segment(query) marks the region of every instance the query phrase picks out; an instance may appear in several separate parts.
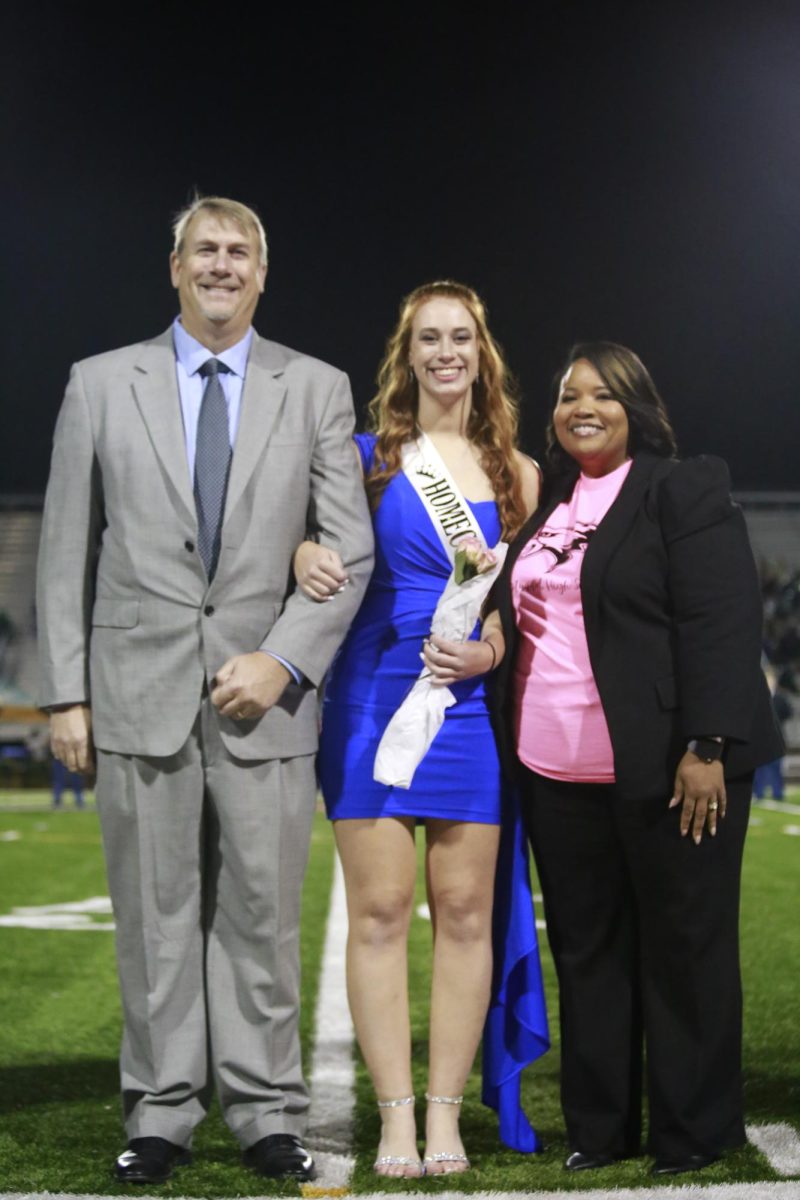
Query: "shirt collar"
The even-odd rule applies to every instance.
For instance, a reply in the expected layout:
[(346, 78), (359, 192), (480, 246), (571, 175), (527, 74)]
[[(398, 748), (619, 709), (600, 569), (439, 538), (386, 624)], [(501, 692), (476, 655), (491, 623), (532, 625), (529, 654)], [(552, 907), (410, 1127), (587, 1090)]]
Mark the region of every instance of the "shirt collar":
[(185, 330), (178, 315), (173, 322), (173, 339), (176, 357), (188, 375), (194, 375), (210, 357), (214, 357), (225, 364), (231, 371), (243, 379), (245, 375), (247, 361), (254, 332), (251, 326), (240, 341), (227, 349), (215, 355)]

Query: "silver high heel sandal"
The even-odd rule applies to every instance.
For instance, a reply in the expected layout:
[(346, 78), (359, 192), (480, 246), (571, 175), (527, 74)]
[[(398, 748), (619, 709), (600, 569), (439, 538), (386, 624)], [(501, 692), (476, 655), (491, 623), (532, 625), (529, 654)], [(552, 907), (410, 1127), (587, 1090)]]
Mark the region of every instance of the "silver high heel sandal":
[[(417, 1168), (417, 1177), (422, 1177), (426, 1172), (425, 1165), (419, 1157), (413, 1158), (408, 1156), (382, 1155), (377, 1158), (373, 1164), (373, 1170), (384, 1177), (389, 1178), (411, 1178), (415, 1176), (389, 1176), (378, 1170), (379, 1167), (388, 1166), (408, 1166)], [(377, 1101), (377, 1108), (382, 1109), (413, 1105), (415, 1101), (414, 1094), (410, 1096), (398, 1099)]]
[[(464, 1164), (464, 1171), (469, 1170), (471, 1165), (466, 1155), (462, 1153), (450, 1152), (438, 1152), (431, 1155), (425, 1155), (422, 1161), (426, 1170), (428, 1165), (445, 1163)], [(429, 1104), (462, 1105), (463, 1095), (456, 1097), (440, 1095), (432, 1095), (426, 1091), (425, 1098)], [(463, 1171), (450, 1171), (446, 1170), (435, 1174), (461, 1174)]]

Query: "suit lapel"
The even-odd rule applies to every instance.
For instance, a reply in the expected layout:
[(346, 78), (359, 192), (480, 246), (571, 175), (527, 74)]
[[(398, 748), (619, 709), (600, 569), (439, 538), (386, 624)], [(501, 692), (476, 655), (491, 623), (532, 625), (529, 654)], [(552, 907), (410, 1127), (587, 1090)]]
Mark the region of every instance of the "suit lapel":
[(581, 573), (581, 590), (584, 622), (590, 647), (599, 636), (600, 595), (605, 574), (612, 558), (640, 511), (654, 471), (662, 459), (654, 455), (644, 454), (634, 457), (630, 470), (616, 498), (590, 540), (585, 555)]
[(282, 380), (284, 364), (270, 343), (254, 335), (246, 373), (237, 433), (228, 485), (223, 526), (235, 509), (260, 458), (282, 406), (287, 388)]
[(172, 332), (170, 328), (158, 338), (144, 346), (141, 357), (135, 368), (133, 391), (152, 444), (176, 500), (176, 506), (183, 507), (192, 523), (196, 523), (196, 510), (189, 473), (177, 380)]

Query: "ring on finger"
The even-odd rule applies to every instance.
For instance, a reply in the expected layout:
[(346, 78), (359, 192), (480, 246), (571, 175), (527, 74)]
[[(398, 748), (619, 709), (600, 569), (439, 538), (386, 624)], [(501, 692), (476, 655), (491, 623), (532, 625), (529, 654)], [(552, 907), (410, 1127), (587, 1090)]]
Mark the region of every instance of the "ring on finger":
[(713, 801), (708, 804), (708, 810), (711, 812), (716, 812), (719, 807), (718, 801)]

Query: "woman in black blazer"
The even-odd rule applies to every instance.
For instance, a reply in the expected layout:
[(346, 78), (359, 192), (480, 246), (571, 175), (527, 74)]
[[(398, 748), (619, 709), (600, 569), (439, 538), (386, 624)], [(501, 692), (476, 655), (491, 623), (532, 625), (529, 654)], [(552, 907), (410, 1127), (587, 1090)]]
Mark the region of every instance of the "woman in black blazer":
[[(549, 474), (543, 502), (510, 548), (497, 596), (508, 651), (495, 676), (494, 695), (497, 733), (507, 768), (519, 779), (524, 811), (541, 881), (548, 934), (559, 977), (562, 1042), (562, 1102), (570, 1148), (568, 1170), (597, 1167), (640, 1152), (642, 1043), (646, 1042), (650, 1150), (656, 1175), (699, 1169), (744, 1141), (741, 1089), (741, 994), (738, 954), (739, 883), (753, 768), (783, 752), (760, 665), (761, 607), (757, 577), (741, 512), (730, 500), (727, 466), (713, 457), (679, 462), (665, 408), (646, 369), (633, 352), (609, 342), (574, 346), (560, 376), (548, 437)], [(577, 505), (585, 518), (594, 505), (599, 520), (571, 520)], [(564, 601), (571, 577), (575, 598)]]

